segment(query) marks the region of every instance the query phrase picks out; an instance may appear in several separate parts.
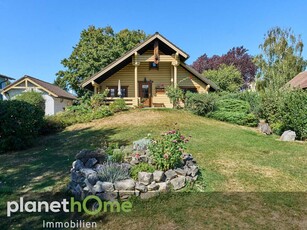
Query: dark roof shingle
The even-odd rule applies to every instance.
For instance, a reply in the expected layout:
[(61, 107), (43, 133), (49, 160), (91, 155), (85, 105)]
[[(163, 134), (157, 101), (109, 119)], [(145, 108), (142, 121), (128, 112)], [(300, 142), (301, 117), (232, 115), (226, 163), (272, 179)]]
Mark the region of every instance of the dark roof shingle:
[(299, 88), (303, 89), (307, 88), (307, 71), (305, 71), (300, 73), (287, 83), (293, 88)]

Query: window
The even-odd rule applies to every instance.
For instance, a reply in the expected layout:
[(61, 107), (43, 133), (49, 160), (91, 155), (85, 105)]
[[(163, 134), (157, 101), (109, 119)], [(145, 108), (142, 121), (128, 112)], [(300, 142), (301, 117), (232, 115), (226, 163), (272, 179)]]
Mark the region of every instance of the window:
[(154, 69), (158, 70), (159, 69), (159, 65), (154, 62), (149, 62), (149, 69)]
[(196, 93), (198, 92), (196, 88), (194, 87), (186, 87), (182, 86), (184, 87), (179, 87), (182, 89), (184, 93), (184, 94), (189, 91), (189, 92)]
[[(118, 95), (118, 86), (108, 86), (107, 89), (108, 87), (109, 91), (108, 97), (119, 97)], [(120, 97), (128, 97), (128, 86), (121, 86), (121, 95)]]

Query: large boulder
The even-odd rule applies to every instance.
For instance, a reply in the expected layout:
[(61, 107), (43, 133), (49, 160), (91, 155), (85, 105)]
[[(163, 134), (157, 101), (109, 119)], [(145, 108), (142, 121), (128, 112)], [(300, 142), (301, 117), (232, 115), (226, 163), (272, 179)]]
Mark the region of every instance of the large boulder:
[(282, 141), (294, 141), (296, 137), (296, 133), (294, 131), (288, 130), (286, 131), (284, 131), (280, 139)]
[(126, 180), (117, 181), (114, 183), (115, 189), (120, 191), (121, 190), (134, 190), (135, 188), (135, 181), (132, 179), (124, 179)]
[(150, 184), (153, 180), (153, 175), (152, 173), (144, 172), (139, 172), (138, 175), (138, 181), (143, 184), (146, 185)]
[(258, 125), (258, 129), (261, 130), (259, 131), (267, 135), (273, 134), (272, 133), (272, 131), (268, 123), (262, 122), (261, 121)]

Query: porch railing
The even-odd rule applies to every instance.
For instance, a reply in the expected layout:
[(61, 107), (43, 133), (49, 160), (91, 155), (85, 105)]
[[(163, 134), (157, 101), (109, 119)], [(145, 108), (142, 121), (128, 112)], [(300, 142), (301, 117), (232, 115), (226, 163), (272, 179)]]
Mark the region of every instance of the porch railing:
[(114, 102), (115, 100), (119, 99), (123, 99), (125, 102), (127, 106), (137, 106), (139, 104), (140, 98), (130, 97), (125, 97), (121, 98), (117, 97), (107, 97), (106, 100), (106, 104), (108, 105)]

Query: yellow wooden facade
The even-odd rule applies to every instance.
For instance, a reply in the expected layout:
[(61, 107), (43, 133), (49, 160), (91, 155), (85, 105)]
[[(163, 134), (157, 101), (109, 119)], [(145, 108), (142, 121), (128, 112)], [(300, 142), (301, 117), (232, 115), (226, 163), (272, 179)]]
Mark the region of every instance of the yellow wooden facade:
[[(153, 50), (150, 50), (141, 55), (136, 54), (132, 62), (111, 76), (100, 84), (96, 85), (96, 89), (95, 92), (101, 92), (110, 87), (117, 87), (120, 79), (121, 87), (128, 87), (128, 93), (127, 98), (134, 98), (132, 105), (137, 106), (140, 100), (139, 95), (138, 82), (145, 81), (152, 81), (151, 106), (158, 104), (171, 108), (172, 105), (165, 91), (161, 90), (161, 86), (165, 88), (168, 86), (173, 85), (176, 80), (179, 87), (190, 87), (196, 88), (199, 93), (206, 93), (208, 89), (207, 85), (185, 69), (185, 68), (180, 65), (180, 61), (174, 65), (176, 58), (169, 55), (160, 54), (158, 69), (150, 69), (149, 65), (154, 59), (153, 54)], [(177, 78), (176, 74), (177, 71)], [(137, 85), (136, 83), (137, 78)]]

